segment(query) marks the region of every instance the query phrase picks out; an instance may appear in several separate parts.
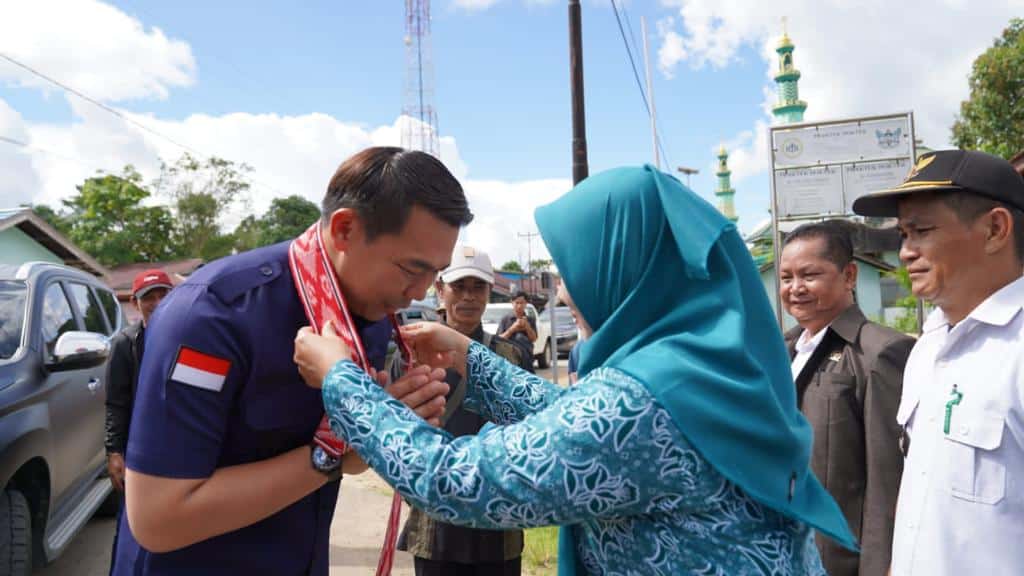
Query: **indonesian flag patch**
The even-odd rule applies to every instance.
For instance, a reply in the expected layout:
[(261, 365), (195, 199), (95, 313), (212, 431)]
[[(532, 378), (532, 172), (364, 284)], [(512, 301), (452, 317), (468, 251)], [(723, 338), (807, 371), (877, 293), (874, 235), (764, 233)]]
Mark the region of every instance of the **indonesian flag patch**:
[(203, 353), (191, 348), (181, 346), (169, 380), (204, 389), (219, 392), (222, 388), (231, 365), (229, 360)]

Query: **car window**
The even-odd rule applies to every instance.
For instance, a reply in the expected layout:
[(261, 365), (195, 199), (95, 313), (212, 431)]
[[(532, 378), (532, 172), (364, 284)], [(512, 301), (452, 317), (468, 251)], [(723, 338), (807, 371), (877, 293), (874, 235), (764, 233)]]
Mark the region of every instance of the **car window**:
[(570, 310), (566, 307), (555, 307), (557, 325), (559, 334), (571, 333), (576, 331), (576, 326)]
[(11, 359), (20, 347), (24, 320), (27, 288), (23, 282), (9, 281), (0, 281), (0, 359)]
[(53, 352), (57, 340), (61, 334), (77, 329), (71, 307), (59, 283), (54, 282), (47, 288), (44, 296), (41, 327), (41, 331), (46, 349), (49, 353)]
[(121, 309), (119, 304), (114, 296), (110, 291), (98, 288), (94, 288), (96, 294), (98, 294), (100, 301), (106, 313), (108, 324), (113, 331), (119, 330), (120, 326)]
[(68, 283), (67, 285), (70, 289), (71, 295), (83, 319), (86, 331), (107, 335), (111, 334), (104, 319), (105, 312), (89, 289), (85, 284), (77, 283)]
[(485, 311), (482, 318), (482, 323), (486, 324), (490, 323), (495, 324), (499, 324), (501, 321), (511, 310), (506, 308), (500, 308), (488, 307)]

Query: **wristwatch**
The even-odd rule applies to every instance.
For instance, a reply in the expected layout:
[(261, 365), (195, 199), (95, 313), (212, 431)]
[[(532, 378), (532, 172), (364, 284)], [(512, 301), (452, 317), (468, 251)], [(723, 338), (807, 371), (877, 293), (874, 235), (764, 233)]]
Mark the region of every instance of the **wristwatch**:
[(320, 446), (314, 442), (311, 445), (311, 464), (312, 468), (326, 477), (328, 482), (338, 481), (342, 478), (342, 459), (331, 455)]

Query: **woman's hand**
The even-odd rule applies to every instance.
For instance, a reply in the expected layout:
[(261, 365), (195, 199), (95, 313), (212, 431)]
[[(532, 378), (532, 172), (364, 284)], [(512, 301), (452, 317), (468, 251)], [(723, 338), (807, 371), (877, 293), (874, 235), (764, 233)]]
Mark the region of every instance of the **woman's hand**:
[(467, 337), (453, 329), (440, 323), (432, 322), (422, 322), (401, 327), (401, 334), (413, 351), (416, 363), (434, 368), (453, 368), (465, 377), (466, 370), (465, 364), (467, 351), (472, 341)]
[[(390, 382), (387, 373), (383, 371), (371, 374), (371, 377), (393, 397), (412, 409), (415, 413), (432, 425), (439, 426), (446, 405), (445, 398), (449, 391), (449, 387), (445, 380), (445, 370), (424, 365), (420, 365), (413, 368), (395, 382)], [(294, 360), (298, 366), (300, 374), (309, 386), (320, 389), (326, 375), (337, 362), (351, 358), (351, 351), (335, 332), (332, 325), (328, 323), (324, 327), (321, 335), (316, 335), (309, 326), (301, 328), (296, 335)]]
[(324, 327), (321, 334), (317, 335), (310, 327), (304, 327), (299, 330), (295, 338), (295, 351), (293, 359), (298, 367), (300, 374), (309, 386), (321, 389), (323, 380), (329, 370), (339, 361), (353, 358), (351, 351), (345, 343), (336, 333), (332, 324), (328, 322)]

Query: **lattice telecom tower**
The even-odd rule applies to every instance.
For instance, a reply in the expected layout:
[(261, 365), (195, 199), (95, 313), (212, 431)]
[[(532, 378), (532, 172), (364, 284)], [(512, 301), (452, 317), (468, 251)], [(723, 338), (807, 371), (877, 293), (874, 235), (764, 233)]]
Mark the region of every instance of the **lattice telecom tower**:
[(401, 141), (402, 147), (423, 151), (440, 158), (436, 111), (433, 104), (433, 72), (430, 25), (430, 0), (406, 0), (406, 33), (404, 38), (407, 58), (403, 115), (408, 117), (403, 122)]

